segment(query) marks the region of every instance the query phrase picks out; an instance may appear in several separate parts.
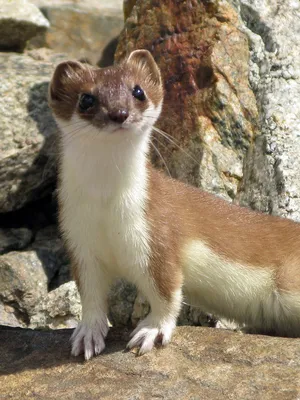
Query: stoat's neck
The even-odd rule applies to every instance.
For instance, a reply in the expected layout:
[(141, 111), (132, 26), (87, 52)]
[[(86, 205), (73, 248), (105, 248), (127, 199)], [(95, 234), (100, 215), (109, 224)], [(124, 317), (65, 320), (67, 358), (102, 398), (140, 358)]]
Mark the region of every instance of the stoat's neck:
[(76, 194), (91, 197), (96, 200), (111, 201), (115, 198), (122, 197), (132, 198), (138, 192), (142, 193), (146, 191), (147, 181), (147, 155), (149, 148), (149, 134), (134, 135), (127, 132), (117, 135), (111, 140), (103, 140), (103, 137), (95, 135), (90, 135), (87, 131), (87, 135), (78, 135), (71, 138), (66, 135), (62, 137), (61, 172), (60, 170), (62, 187), (68, 196)]

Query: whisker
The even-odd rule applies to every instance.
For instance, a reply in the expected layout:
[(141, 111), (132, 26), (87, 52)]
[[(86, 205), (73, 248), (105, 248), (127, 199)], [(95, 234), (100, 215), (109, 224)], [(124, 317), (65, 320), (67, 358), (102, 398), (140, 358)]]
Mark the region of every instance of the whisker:
[(162, 155), (158, 149), (150, 139), (150, 143), (154, 149), (157, 153), (160, 158), (161, 158), (166, 169), (170, 177), (171, 178), (172, 178), (171, 174), (166, 162), (165, 161)]
[(112, 157), (114, 161), (116, 167), (121, 177), (122, 177), (122, 174), (120, 169), (116, 161), (115, 155), (113, 151), (112, 156)]
[(173, 138), (165, 132), (154, 126), (152, 127), (154, 131), (160, 134), (166, 139), (173, 144), (187, 156), (198, 165), (199, 165), (199, 161), (197, 160), (193, 157), (187, 152), (179, 145), (175, 142)]
[(150, 143), (159, 156), (162, 160), (168, 173), (170, 178), (171, 178), (172, 186), (175, 193), (177, 196), (176, 186), (175, 188), (174, 182), (171, 175), (170, 171), (162, 155), (158, 149), (150, 139)]
[(168, 148), (163, 141), (158, 138), (161, 138), (157, 136), (157, 135), (152, 137), (154, 138), (152, 139), (156, 139), (154, 140), (156, 141), (162, 146), (170, 153), (172, 152), (171, 149)]
[[(64, 128), (69, 128), (69, 127), (81, 125), (83, 121), (75, 121), (77, 122), (73, 122), (68, 124), (64, 124), (63, 127)], [(60, 129), (60, 128), (57, 124), (57, 131), (61, 130)]]

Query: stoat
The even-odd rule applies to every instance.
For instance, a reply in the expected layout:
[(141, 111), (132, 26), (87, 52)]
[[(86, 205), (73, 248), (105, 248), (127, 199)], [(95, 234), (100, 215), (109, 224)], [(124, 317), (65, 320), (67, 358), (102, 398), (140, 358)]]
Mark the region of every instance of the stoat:
[(107, 316), (107, 295), (112, 282), (117, 277), (125, 278), (137, 286), (149, 301), (152, 312), (134, 329), (128, 348), (138, 347), (140, 354), (150, 351), (158, 341), (164, 346), (170, 341), (182, 303), (182, 291), (204, 310), (251, 327), (259, 332), (290, 336), (300, 336), (300, 225), (289, 220), (257, 213), (231, 204), (213, 195), (167, 177), (153, 168), (147, 159), (152, 128), (160, 114), (163, 101), (163, 85), (159, 68), (147, 50), (136, 50), (121, 65), (100, 69), (74, 61), (64, 62), (57, 66), (49, 88), (49, 102), (60, 130), (59, 194), (60, 226), (71, 257), (74, 276), (80, 292), (82, 304), (82, 320), (72, 335), (72, 354), (76, 356), (83, 352), (86, 359), (103, 352), (108, 331)]

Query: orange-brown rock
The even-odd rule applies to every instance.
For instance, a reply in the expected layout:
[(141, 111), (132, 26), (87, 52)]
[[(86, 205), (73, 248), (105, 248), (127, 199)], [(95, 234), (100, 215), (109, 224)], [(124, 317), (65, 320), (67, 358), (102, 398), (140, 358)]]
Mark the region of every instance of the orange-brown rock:
[[(151, 51), (161, 69), (165, 86), (165, 97), (164, 110), (157, 126), (171, 136), (175, 143), (171, 143), (161, 134), (157, 134), (153, 142), (165, 160), (172, 175), (178, 178), (222, 195), (227, 199), (234, 198), (242, 175), (243, 158), (256, 131), (257, 117), (256, 101), (248, 83), (248, 69), (249, 53), (247, 36), (239, 29), (239, 19), (234, 9), (225, 2), (189, 0), (185, 1), (167, 0), (163, 1), (153, 0), (138, 0), (126, 22), (115, 57), (118, 62), (134, 49), (145, 48)], [(163, 162), (158, 154), (152, 153), (157, 166), (164, 167)], [(178, 149), (179, 145), (184, 151)]]
[(87, 362), (80, 358), (71, 357), (69, 343), (70, 331), (35, 331), (0, 328), (0, 398), (18, 400), (30, 399), (130, 400), (166, 399), (164, 400), (201, 399), (217, 400), (222, 399), (265, 400), (297, 400), (300, 394), (300, 365), (299, 340), (240, 334), (208, 328), (183, 327), (177, 328), (172, 342), (166, 349), (157, 349), (141, 357), (137, 357), (131, 352), (124, 351), (128, 335), (127, 331), (113, 330), (109, 333), (105, 353)]
[(136, 2), (136, 0), (124, 0), (123, 6), (124, 16), (125, 22), (130, 15), (134, 6), (135, 6)]

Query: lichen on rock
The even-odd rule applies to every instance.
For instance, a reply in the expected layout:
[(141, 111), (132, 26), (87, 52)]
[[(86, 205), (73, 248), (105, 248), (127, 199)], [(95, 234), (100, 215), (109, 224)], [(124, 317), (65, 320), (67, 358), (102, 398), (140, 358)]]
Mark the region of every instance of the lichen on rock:
[[(126, 22), (115, 57), (117, 61), (124, 59), (133, 49), (146, 48), (152, 52), (162, 72), (165, 90), (164, 106), (162, 114), (157, 125), (164, 133), (155, 132), (154, 144), (164, 159), (171, 174), (175, 177), (217, 194), (229, 200), (235, 197), (242, 175), (243, 160), (251, 142), (257, 131), (258, 116), (255, 97), (249, 86), (249, 52), (247, 36), (241, 30), (237, 13), (225, 2), (214, 1), (206, 2), (191, 1), (187, 2), (168, 1), (161, 3), (154, 0), (137, 2)], [(153, 150), (152, 159), (157, 166), (166, 169), (162, 158)], [(171, 135), (171, 140), (167, 140), (167, 135)]]

